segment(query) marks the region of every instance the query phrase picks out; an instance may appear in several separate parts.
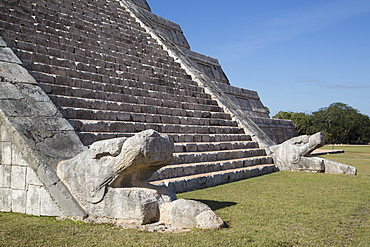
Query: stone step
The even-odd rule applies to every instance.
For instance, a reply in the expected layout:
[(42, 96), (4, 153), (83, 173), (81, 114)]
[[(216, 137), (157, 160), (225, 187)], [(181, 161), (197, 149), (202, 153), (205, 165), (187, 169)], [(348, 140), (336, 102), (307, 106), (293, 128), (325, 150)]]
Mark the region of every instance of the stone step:
[(63, 116), (68, 119), (76, 119), (97, 120), (120, 121), (154, 123), (175, 124), (194, 125), (217, 126), (231, 126), (236, 127), (237, 123), (231, 120), (212, 118), (202, 118), (190, 117), (176, 116), (162, 115), (156, 114), (128, 112), (120, 111), (98, 110), (86, 109), (67, 107), (60, 107), (60, 110)]
[(95, 110), (105, 110), (112, 111), (127, 112), (147, 114), (155, 114), (173, 116), (186, 117), (205, 118), (209, 118), (230, 120), (230, 115), (224, 112), (218, 112), (198, 110), (184, 109), (150, 105), (130, 103), (110, 101), (106, 100), (88, 99), (76, 97), (53, 95), (48, 95), (54, 103), (61, 108), (77, 108)]
[(205, 162), (185, 164), (171, 165), (166, 166), (155, 172), (150, 179), (150, 181), (160, 180), (173, 178), (193, 175), (197, 174), (208, 173), (218, 171), (233, 169), (252, 166), (264, 164), (272, 164), (273, 162), (271, 157), (265, 156), (257, 156), (253, 157), (236, 159), (233, 159), (221, 161)]
[[(131, 43), (136, 43), (138, 39), (145, 39), (150, 37), (140, 25), (137, 29), (133, 29), (130, 24), (138, 25), (135, 21), (129, 22), (117, 22), (113, 32), (108, 28), (101, 28), (99, 31), (107, 35), (96, 35), (97, 22), (89, 27), (89, 22), (83, 21), (84, 24), (82, 30), (74, 25), (73, 29), (68, 24), (72, 19), (65, 19), (63, 24), (58, 22), (64, 19), (61, 14), (54, 24), (50, 19), (46, 22), (41, 21), (37, 27), (37, 37), (44, 37), (48, 40), (48, 45), (44, 48), (50, 48), (53, 43), (57, 44), (55, 49), (63, 50), (63, 55), (70, 51), (72, 55), (83, 54), (85, 58), (79, 60), (84, 61), (87, 60), (86, 66), (80, 66), (80, 71), (85, 71), (87, 67), (95, 67), (89, 65), (95, 62), (102, 67), (100, 61), (108, 62), (109, 61), (117, 66), (124, 63), (119, 60), (128, 56), (126, 60), (130, 61), (139, 60), (134, 64), (127, 65), (128, 69), (147, 72), (140, 65), (147, 63), (148, 71), (152, 71), (153, 75), (170, 75), (167, 77), (177, 77), (174, 79), (183, 79), (185, 73), (180, 69), (180, 65), (171, 58), (169, 58), (166, 51), (160, 46), (151, 42), (141, 42), (140, 47), (133, 47)], [(27, 16), (22, 17), (22, 33), (35, 34), (34, 20), (28, 16), (30, 19), (28, 23), (25, 19)], [(94, 58), (89, 61), (94, 53), (99, 54), (101, 59)], [(40, 42), (36, 44), (41, 47), (45, 44)], [(75, 13), (72, 22), (76, 24)], [(188, 79), (188, 83), (197, 84)], [(63, 30), (64, 23), (68, 28)], [(66, 44), (70, 44), (71, 48), (66, 47)], [(51, 56), (51, 53), (42, 53)], [(72, 59), (72, 61), (80, 61), (77, 59)], [(117, 32), (117, 29), (122, 30), (122, 32)], [(98, 16), (99, 24), (101, 16)], [(57, 59), (62, 59), (61, 55)], [(52, 18), (49, 14), (48, 18)], [(163, 79), (157, 78), (161, 81)]]
[(250, 136), (243, 133), (241, 134), (193, 134), (173, 133), (167, 133), (174, 141), (175, 143), (180, 142), (178, 143), (185, 142), (224, 142), (243, 141), (250, 141), (252, 140)]
[(240, 149), (258, 148), (259, 146), (257, 142), (249, 141), (225, 141), (223, 142), (179, 142), (175, 143), (175, 153), (188, 152), (193, 152), (214, 151)]
[[(98, 91), (82, 89), (65, 87), (63, 89), (70, 88), (66, 91), (53, 90), (50, 88), (42, 88), (48, 93), (51, 98), (56, 97), (67, 97), (79, 99), (93, 100), (97, 102), (101, 102), (103, 106), (108, 103), (115, 104), (119, 103), (121, 104), (125, 103), (143, 105), (157, 106), (169, 108), (189, 110), (205, 111), (216, 112), (223, 112), (222, 108), (217, 105), (211, 105), (192, 103), (179, 101), (169, 100), (158, 98), (153, 98), (141, 96), (135, 96), (120, 94), (106, 93), (102, 91)], [(72, 100), (71, 105), (64, 105), (70, 107), (76, 107)], [(84, 108), (83, 106), (78, 108)], [(67, 103), (68, 101), (64, 102)]]
[[(118, 58), (125, 58), (129, 60), (129, 56), (135, 56), (144, 58), (148, 55), (148, 59), (142, 59), (144, 63), (139, 64), (141, 65), (149, 65), (151, 68), (146, 70), (161, 74), (166, 74), (172, 76), (180, 77), (184, 74), (179, 74), (178, 69), (181, 66), (172, 59), (166, 62), (168, 64), (150, 63), (152, 60), (155, 61), (167, 58), (167, 53), (161, 49), (153, 49), (154, 47), (142, 42), (140, 48), (134, 49), (129, 49), (133, 47), (127, 44), (135, 41), (137, 31), (133, 32), (130, 29), (131, 35), (125, 33), (124, 26), (121, 26), (117, 29), (123, 30), (117, 35), (111, 34), (113, 37), (108, 41), (101, 37), (94, 36), (94, 29), (95, 27), (90, 30), (85, 26), (86, 37), (79, 37), (75, 34), (70, 32), (68, 29), (64, 30), (59, 29), (54, 31), (56, 33), (49, 33), (40, 31), (39, 35), (47, 34), (51, 36), (51, 40), (58, 40), (64, 49), (74, 51), (70, 48), (65, 48), (65, 45), (70, 44), (72, 47), (70, 40), (81, 40), (84, 42), (76, 42), (88, 44), (85, 47), (90, 49), (92, 54), (95, 50), (90, 48), (96, 48), (100, 51), (109, 54), (115, 58), (118, 64), (125, 64), (120, 62)], [(129, 63), (129, 68), (133, 68), (142, 70), (144, 66), (140, 66), (134, 63)], [(88, 71), (89, 68), (81, 67), (81, 69)], [(144, 32), (142, 32), (143, 35), (148, 35)], [(114, 54), (110, 50), (115, 50)], [(89, 36), (93, 36), (93, 38), (87, 37)], [(175, 67), (178, 70), (174, 70)], [(110, 60), (115, 60), (111, 58)]]
[(250, 149), (244, 149), (226, 150), (214, 151), (196, 152), (192, 152), (174, 153), (174, 156), (171, 165), (178, 164), (199, 163), (203, 162), (220, 161), (232, 159), (236, 159), (243, 158), (259, 156), (265, 156), (266, 154), (264, 149), (258, 148), (252, 148)]
[(225, 170), (208, 173), (199, 174), (181, 177), (160, 180), (152, 181), (151, 184), (158, 185), (166, 185), (172, 192), (178, 193), (200, 189), (219, 185), (240, 180), (258, 176), (268, 174), (277, 171), (275, 165), (271, 164), (264, 164), (260, 165), (246, 167), (226, 170)]
[[(92, 89), (102, 87), (101, 83), (105, 84), (111, 88), (119, 86), (126, 87), (139, 88), (143, 90), (149, 90), (166, 93), (174, 93), (192, 97), (196, 96), (201, 98), (210, 99), (209, 95), (204, 92), (204, 89), (196, 85), (196, 83), (189, 78), (179, 78), (168, 76), (161, 78), (157, 78), (160, 74), (145, 73), (146, 68), (151, 70), (156, 66), (169, 66), (165, 64), (160, 65), (155, 62), (147, 65), (141, 64), (138, 58), (131, 56), (124, 60), (121, 56), (118, 60), (122, 59), (119, 64), (111, 62), (110, 69), (103, 69), (99, 65), (95, 65), (96, 73), (84, 71), (74, 70), (73, 67), (76, 62), (68, 59), (58, 58), (42, 54), (37, 61), (29, 60), (30, 52), (19, 49), (14, 49), (21, 57), (25, 58), (24, 61), (37, 62), (29, 64), (33, 69), (35, 77), (40, 81), (46, 83), (52, 83), (58, 85), (73, 86), (83, 88)], [(55, 65), (64, 63), (63, 67), (52, 67), (48, 70), (48, 74), (55, 75), (55, 80), (44, 76), (46, 72), (41, 70), (47, 61)], [(140, 67), (140, 71), (144, 70), (144, 75), (140, 75), (138, 69), (131, 71), (121, 72), (123, 65), (129, 63), (133, 66)], [(91, 65), (78, 62), (79, 66), (94, 66), (94, 61), (99, 60), (99, 56), (93, 60), (89, 61)], [(66, 52), (64, 56), (68, 55), (70, 59), (77, 60), (80, 58), (73, 53)], [(76, 73), (82, 73), (83, 77), (78, 77)], [(96, 54), (91, 54), (94, 58)], [(31, 54), (34, 56), (34, 52)], [(116, 61), (118, 58), (114, 58)]]
[[(204, 90), (197, 85), (190, 77), (185, 75), (185, 72), (178, 72), (182, 69), (175, 69), (180, 64), (168, 62), (173, 65), (156, 63), (149, 59), (156, 59), (156, 57), (149, 54), (143, 54), (148, 60), (143, 63), (136, 56), (132, 56), (122, 53), (116, 52), (115, 56), (111, 56), (110, 60), (118, 62), (104, 61), (109, 55), (102, 56), (103, 49), (98, 54), (93, 51), (88, 51), (90, 56), (84, 58), (80, 55), (70, 52), (79, 49), (72, 45), (70, 45), (67, 51), (63, 50), (63, 57), (56, 57), (43, 53), (32, 52), (32, 55), (35, 59), (30, 58), (30, 51), (15, 48), (15, 52), (25, 61), (28, 61), (27, 67), (35, 72), (35, 76), (42, 80), (42, 73), (46, 72), (51, 75), (61, 76), (55, 79), (56, 84), (65, 85), (74, 85), (70, 82), (83, 83), (87, 85), (86, 81), (103, 82), (120, 85), (122, 80), (134, 81), (135, 82), (139, 81), (151, 84), (149, 87), (154, 88), (160, 88), (167, 87), (169, 92), (172, 86), (182, 90), (204, 94)], [(38, 50), (45, 49), (49, 49), (49, 47), (39, 46)], [(49, 41), (50, 46), (58, 47), (58, 44), (54, 45)], [(130, 50), (135, 54), (140, 54), (133, 50)], [(104, 62), (105, 67), (101, 67)], [(68, 59), (62, 58), (67, 56)], [(163, 60), (162, 57), (157, 59)], [(166, 66), (168, 70), (164, 70)], [(43, 82), (51, 82), (47, 80)], [(155, 66), (161, 66), (162, 68)]]
[[(250, 135), (240, 134), (199, 134), (165, 133), (169, 135), (174, 142), (220, 142), (243, 141), (250, 141), (251, 139)], [(120, 132), (76, 132), (80, 137), (84, 145), (89, 145), (96, 141), (104, 140), (113, 138), (124, 137), (132, 137), (135, 133), (126, 132), (128, 133)]]
[(116, 132), (133, 133), (138, 132), (149, 129), (152, 129), (162, 133), (186, 133), (193, 134), (197, 133), (202, 134), (241, 134), (245, 132), (242, 128), (229, 126), (212, 126), (190, 125), (153, 123), (147, 123), (115, 121), (102, 121), (92, 120), (72, 119), (68, 119), (71, 124), (77, 132)]
[(75, 87), (70, 87), (66, 86), (62, 87), (58, 86), (50, 85), (46, 87), (45, 84), (42, 87), (44, 91), (50, 95), (56, 95), (72, 97), (88, 99), (102, 100), (105, 101), (137, 104), (150, 105), (164, 107), (185, 109), (192, 110), (196, 110), (218, 112), (222, 112), (222, 108), (221, 108), (216, 104), (201, 104), (183, 101), (176, 101), (176, 96), (174, 95), (172, 99), (154, 98), (149, 97), (145, 96), (137, 96), (120, 93), (107, 92), (103, 91), (87, 89), (83, 89)]
[[(72, 94), (77, 94), (76, 90), (83, 90), (83, 94), (91, 95), (92, 90), (92, 94), (101, 95), (102, 99), (108, 99), (118, 97), (117, 94), (132, 96), (139, 96), (143, 97), (156, 98), (181, 102), (187, 102), (196, 104), (215, 105), (217, 106), (217, 102), (211, 99), (209, 95), (204, 93), (199, 93), (193, 94), (190, 90), (168, 89), (165, 91), (159, 91), (151, 89), (147, 89), (150, 84), (146, 83), (131, 83), (127, 80), (122, 80), (117, 82), (118, 84), (105, 83), (85, 80), (73, 80), (65, 78), (62, 78), (53, 84), (46, 82), (53, 79), (48, 77), (43, 78), (42, 74), (35, 77), (37, 81), (39, 77), (40, 86), (46, 91), (51, 94), (60, 94), (54, 92), (62, 92), (63, 95), (67, 94), (71, 96), (75, 96)], [(145, 84), (142, 86), (148, 86), (146, 87), (140, 88), (140, 84)], [(163, 88), (157, 88), (158, 90)]]

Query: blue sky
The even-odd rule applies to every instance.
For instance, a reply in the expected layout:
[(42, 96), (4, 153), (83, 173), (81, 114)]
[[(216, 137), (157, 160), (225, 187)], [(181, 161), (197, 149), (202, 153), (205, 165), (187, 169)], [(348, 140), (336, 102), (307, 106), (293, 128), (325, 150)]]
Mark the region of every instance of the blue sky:
[(271, 117), (280, 110), (310, 113), (335, 102), (345, 103), (357, 109), (362, 113), (370, 116), (370, 0), (262, 0), (258, 1), (242, 0), (223, 1), (219, 0), (148, 0), (152, 12), (179, 24), (183, 30), (192, 50), (218, 59), (232, 85), (257, 91), (262, 101), (271, 111)]

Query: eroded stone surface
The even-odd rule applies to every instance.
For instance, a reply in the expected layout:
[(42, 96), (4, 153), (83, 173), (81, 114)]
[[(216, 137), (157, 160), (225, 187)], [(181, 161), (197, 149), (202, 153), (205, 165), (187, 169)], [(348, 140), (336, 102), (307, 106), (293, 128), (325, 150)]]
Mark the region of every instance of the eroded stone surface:
[(214, 213), (209, 206), (203, 203), (197, 201), (181, 199), (179, 199), (172, 202), (163, 203), (160, 207), (161, 216), (160, 218), (160, 222), (173, 227), (184, 228), (190, 228), (213, 229), (217, 229), (221, 228), (224, 224), (221, 218)]
[(325, 138), (323, 132), (319, 132), (311, 136), (305, 135), (292, 138), (286, 141), (281, 144), (272, 146), (269, 147), (270, 153), (274, 160), (275, 164), (279, 170), (300, 171), (322, 172), (340, 174), (346, 174), (355, 175), (357, 172), (356, 168), (354, 167), (321, 158), (315, 157), (310, 156), (310, 153), (314, 150), (324, 145), (325, 143)]
[(108, 223), (112, 221), (119, 225), (140, 225), (158, 222), (165, 228), (169, 225), (171, 229), (195, 228), (214, 229), (222, 227), (223, 221), (206, 205), (197, 201), (185, 200), (176, 200), (176, 195), (168, 190), (166, 186), (156, 186), (149, 184), (148, 180), (154, 171), (168, 164), (171, 160), (174, 146), (172, 140), (166, 135), (161, 134), (153, 130), (148, 130), (139, 133), (130, 138), (119, 138), (96, 142), (86, 151), (69, 160), (61, 162), (58, 166), (57, 172), (62, 181), (66, 184), (72, 193), (84, 207), (88, 213), (91, 221)]
[(22, 66), (11, 63), (0, 61), (0, 67), (1, 77), (11, 82), (16, 82), (27, 83), (36, 84), (36, 82), (34, 78), (27, 72), (27, 70), (22, 67)]
[(59, 177), (64, 181), (72, 192), (83, 204), (90, 203), (97, 203), (102, 200), (106, 192), (107, 187), (121, 188), (136, 187), (158, 189), (158, 187), (151, 185), (147, 181), (154, 171), (166, 165), (172, 160), (173, 142), (168, 136), (160, 134), (153, 130), (148, 130), (139, 133), (130, 138), (119, 138), (95, 142), (90, 148), (71, 159), (61, 162), (58, 166), (57, 172)]
[(158, 221), (159, 216), (158, 205), (166, 201), (171, 201), (176, 199), (176, 195), (165, 187), (156, 186), (152, 185), (147, 181), (154, 171), (166, 165), (172, 160), (172, 156), (174, 145), (170, 138), (153, 130), (147, 130), (137, 134), (130, 138), (119, 138), (96, 142), (86, 151), (69, 160), (59, 163), (57, 171), (58, 175), (81, 204), (87, 209), (89, 214), (98, 217), (118, 218), (122, 220), (132, 221), (141, 224), (145, 224)]

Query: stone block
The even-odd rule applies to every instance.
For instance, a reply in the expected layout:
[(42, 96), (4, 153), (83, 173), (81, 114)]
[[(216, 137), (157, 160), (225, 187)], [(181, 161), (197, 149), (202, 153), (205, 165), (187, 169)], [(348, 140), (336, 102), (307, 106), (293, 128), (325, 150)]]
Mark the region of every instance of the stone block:
[[(43, 152), (48, 154), (49, 157), (51, 157), (62, 160), (72, 157), (82, 151), (86, 149), (81, 143), (77, 136), (71, 131), (64, 131), (62, 132), (57, 132), (54, 136), (50, 138), (46, 138), (43, 142), (36, 144), (36, 148), (43, 151)], [(60, 118), (61, 122), (58, 127), (61, 127), (64, 123), (66, 129), (71, 128), (67, 120)], [(57, 123), (55, 128), (58, 126)], [(52, 126), (49, 127), (52, 128)]]
[[(0, 85), (0, 99), (3, 100), (19, 100), (23, 98), (25, 97), (20, 93), (18, 89), (14, 84), (7, 82), (1, 82)], [(1, 68), (0, 66), (0, 70), (1, 72)]]
[(24, 159), (22, 154), (17, 147), (13, 143), (12, 146), (12, 165), (15, 166), (27, 166), (27, 162)]
[(6, 47), (7, 45), (5, 41), (3, 40), (1, 36), (0, 37), (0, 47)]
[(18, 117), (30, 117), (31, 115), (31, 109), (30, 105), (26, 105), (24, 101), (18, 100), (0, 100), (0, 109), (1, 107), (3, 113), (7, 116)]
[(21, 92), (28, 97), (37, 102), (50, 102), (50, 100), (48, 96), (39, 86), (40, 85), (26, 84), (19, 84), (17, 85)]
[(31, 185), (42, 186), (43, 185), (36, 173), (32, 168), (28, 167), (27, 166), (26, 177), (26, 183), (27, 185)]
[(40, 196), (41, 186), (28, 185), (28, 188), (26, 196), (26, 214), (40, 216)]
[(141, 114), (132, 114), (132, 115), (131, 117), (134, 122), (145, 122), (145, 115)]
[(0, 131), (0, 142), (9, 142), (11, 141), (7, 128), (5, 126), (1, 126), (0, 129), (1, 133)]
[(12, 212), (23, 213), (27, 212), (26, 211), (26, 191), (24, 190), (12, 190)]
[(160, 221), (164, 223), (169, 224), (176, 227), (185, 228), (190, 228), (213, 229), (218, 229), (222, 227), (224, 223), (207, 205), (197, 201), (190, 200), (178, 199), (178, 200), (171, 202), (163, 204), (160, 209), (161, 211), (161, 217)]
[(156, 197), (158, 196), (157, 191), (149, 189), (141, 188), (108, 188), (107, 193), (103, 202), (93, 205), (90, 211), (92, 215), (99, 217), (119, 218), (120, 220), (124, 220), (128, 222), (139, 224), (145, 224), (158, 221), (159, 219), (158, 202)]
[(49, 193), (44, 187), (40, 187), (40, 215), (47, 216), (61, 216), (62, 214), (62, 213), (55, 201), (52, 199)]
[(4, 188), (0, 188), (0, 211), (5, 212), (11, 212), (12, 202), (12, 194), (11, 196), (12, 190), (10, 189)]
[(0, 165), (0, 188), (10, 188), (11, 186), (11, 166), (5, 165)]
[(26, 188), (26, 173), (27, 167), (17, 166), (12, 166), (11, 173), (11, 188), (17, 190), (25, 190)]
[(125, 112), (116, 112), (115, 117), (116, 115), (116, 120), (121, 121), (127, 121), (131, 120), (131, 113)]
[(35, 106), (33, 109), (32, 114), (33, 116), (46, 117), (51, 117), (55, 116), (58, 112), (58, 111), (54, 104), (50, 102), (36, 102)]
[(0, 66), (1, 76), (5, 78), (6, 80), (14, 82), (20, 82), (36, 84), (36, 82), (34, 78), (28, 73), (28, 71), (19, 65), (4, 62), (0, 62)]
[(1, 143), (0, 144), (0, 148), (1, 154), (0, 158), (1, 158), (0, 164), (3, 165), (11, 165), (12, 163), (12, 152), (11, 143), (9, 142), (3, 142)]
[(22, 64), (22, 63), (19, 59), (13, 52), (10, 48), (6, 47), (2, 47), (4, 48), (0, 48), (0, 61), (8, 62), (11, 63)]

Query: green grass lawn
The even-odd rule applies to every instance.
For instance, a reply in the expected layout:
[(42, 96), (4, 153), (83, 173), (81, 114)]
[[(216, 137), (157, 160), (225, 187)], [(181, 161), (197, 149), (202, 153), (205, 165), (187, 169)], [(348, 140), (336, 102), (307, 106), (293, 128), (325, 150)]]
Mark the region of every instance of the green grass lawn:
[(220, 230), (196, 230), (184, 233), (155, 233), (132, 230), (125, 230), (107, 225), (93, 225), (69, 221), (58, 221), (50, 217), (36, 217), (12, 213), (0, 213), (0, 246), (370, 246), (370, 146), (348, 147), (341, 146), (336, 148), (345, 150), (345, 154), (326, 155), (322, 157), (358, 167), (358, 176), (307, 173), (301, 172), (280, 172), (211, 188), (179, 194), (179, 198), (199, 200), (211, 206), (222, 219), (226, 221), (228, 227)]

